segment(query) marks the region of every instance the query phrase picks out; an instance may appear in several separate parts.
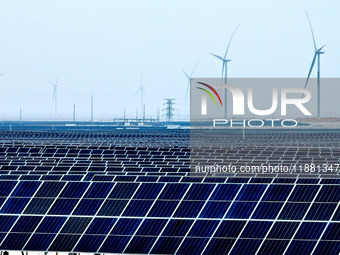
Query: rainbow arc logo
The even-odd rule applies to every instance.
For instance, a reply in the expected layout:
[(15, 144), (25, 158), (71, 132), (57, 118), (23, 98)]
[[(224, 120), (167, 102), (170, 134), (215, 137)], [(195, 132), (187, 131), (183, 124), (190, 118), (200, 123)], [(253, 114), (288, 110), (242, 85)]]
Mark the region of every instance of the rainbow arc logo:
[[(202, 82), (197, 82), (197, 83), (202, 85), (206, 87), (212, 91), (217, 97), (222, 107), (222, 102), (220, 97), (216, 90), (210, 85), (207, 84)], [(201, 87), (197, 87), (197, 89), (199, 89), (207, 93), (213, 100), (215, 104), (216, 106), (217, 104), (217, 103), (214, 96), (210, 91), (206, 89)]]

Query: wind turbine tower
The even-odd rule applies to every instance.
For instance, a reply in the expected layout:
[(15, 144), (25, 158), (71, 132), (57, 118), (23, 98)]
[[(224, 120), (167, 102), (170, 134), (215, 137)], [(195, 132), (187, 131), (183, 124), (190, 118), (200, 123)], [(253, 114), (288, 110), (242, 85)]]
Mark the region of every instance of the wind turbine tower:
[(74, 123), (76, 119), (76, 106), (77, 105), (73, 104), (73, 119)]
[(137, 91), (135, 95), (139, 93), (140, 91), (141, 96), (140, 100), (141, 108), (140, 107), (141, 111), (141, 115), (143, 119), (145, 115), (144, 97), (144, 90), (142, 78), (142, 76), (141, 74), (140, 87)]
[(91, 95), (91, 122), (93, 122), (93, 95)]
[(322, 50), (326, 45), (321, 46), (323, 47), (317, 48), (313, 30), (311, 22), (308, 15), (307, 11), (306, 10), (306, 14), (309, 24), (313, 40), (314, 48), (315, 51), (311, 66), (306, 80), (305, 87), (306, 88), (312, 71), (316, 60), (317, 60), (317, 118), (320, 118), (320, 55), (324, 54), (324, 52)]

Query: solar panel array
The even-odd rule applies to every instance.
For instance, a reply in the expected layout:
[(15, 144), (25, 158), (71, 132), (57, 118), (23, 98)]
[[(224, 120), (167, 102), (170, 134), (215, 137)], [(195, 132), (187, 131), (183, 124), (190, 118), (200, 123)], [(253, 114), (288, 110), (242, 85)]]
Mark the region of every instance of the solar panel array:
[[(140, 131), (72, 132), (68, 131), (42, 132), (0, 132), (0, 250), (88, 252), (97, 253), (178, 254), (338, 254), (340, 250), (340, 178), (251, 178), (243, 176), (233, 176), (194, 178), (190, 177), (190, 163), (189, 132), (181, 130), (148, 130)], [(229, 144), (224, 154), (230, 160), (255, 162), (259, 158), (263, 160), (292, 160), (301, 159), (313, 161), (338, 162), (340, 146), (338, 146), (340, 132), (310, 131), (291, 133), (268, 130), (265, 134), (251, 133), (244, 142), (237, 133), (231, 133), (228, 138)], [(305, 143), (299, 147), (295, 146), (298, 138)], [(260, 138), (262, 146), (256, 146)]]

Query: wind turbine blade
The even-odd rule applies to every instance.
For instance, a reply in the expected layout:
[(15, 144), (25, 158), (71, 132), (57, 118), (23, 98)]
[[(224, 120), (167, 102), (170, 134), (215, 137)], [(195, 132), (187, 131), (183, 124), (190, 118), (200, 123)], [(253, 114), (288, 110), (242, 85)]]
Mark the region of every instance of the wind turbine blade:
[(317, 47), (316, 44), (313, 30), (312, 25), (310, 19), (306, 10), (305, 11), (306, 15), (309, 23), (311, 32), (312, 34), (314, 46), (315, 51), (317, 51)]
[(58, 83), (61, 75), (61, 72), (60, 72), (56, 80), (55, 85), (56, 87)]
[(53, 86), (54, 88), (55, 86), (55, 84), (54, 84), (48, 80), (44, 80)]
[(319, 53), (326, 45), (327, 44), (324, 45), (317, 50), (317, 53)]
[(226, 59), (229, 48), (234, 35), (240, 25), (238, 23), (238, 25), (233, 32), (230, 39), (225, 53), (224, 58), (225, 59)]
[(223, 61), (224, 61), (226, 60), (221, 57), (212, 53), (210, 53), (210, 54)]
[(190, 78), (186, 72), (185, 72), (183, 68), (182, 69), (183, 72), (187, 78), (187, 79), (191, 79)]
[(190, 79), (191, 78), (197, 66), (201, 61), (200, 59), (195, 65), (190, 75)]
[(136, 92), (134, 96), (136, 96), (141, 90), (141, 88), (139, 88)]
[(311, 66), (308, 74), (304, 88), (306, 88), (310, 77), (312, 71), (314, 66), (317, 54), (316, 52), (314, 55), (314, 58), (313, 58)]

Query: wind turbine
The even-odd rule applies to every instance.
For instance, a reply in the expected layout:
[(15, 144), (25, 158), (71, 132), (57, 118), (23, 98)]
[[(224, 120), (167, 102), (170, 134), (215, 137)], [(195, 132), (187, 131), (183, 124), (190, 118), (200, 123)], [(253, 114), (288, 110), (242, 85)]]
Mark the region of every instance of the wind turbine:
[(142, 116), (145, 116), (144, 107), (144, 89), (142, 79), (142, 75), (141, 73), (140, 87), (136, 92), (136, 94), (135, 95), (139, 93), (140, 91), (141, 97), (141, 110), (142, 118), (145, 118)]
[(309, 24), (312, 35), (314, 47), (315, 52), (314, 55), (310, 69), (307, 77), (306, 82), (304, 87), (306, 88), (312, 71), (316, 60), (317, 58), (317, 118), (320, 118), (320, 55), (325, 53), (321, 50), (327, 45), (324, 45), (318, 49), (316, 45), (313, 29), (307, 12), (306, 10), (306, 14)]
[(55, 115), (57, 115), (57, 92), (58, 84), (60, 76), (61, 73), (60, 73), (57, 78), (55, 82), (53, 83), (47, 80), (45, 80), (53, 86), (53, 91), (52, 104), (52, 108), (54, 104)]
[(190, 76), (185, 72), (183, 68), (182, 69), (183, 72), (187, 78), (188, 82), (187, 80), (187, 85), (186, 92), (185, 101), (187, 100), (189, 87), (190, 87), (190, 79), (191, 79), (194, 72), (197, 66), (201, 61), (201, 60), (197, 62), (193, 68), (191, 74), (190, 72)]
[(219, 59), (222, 60), (222, 80), (224, 74), (224, 82), (226, 85), (227, 81), (227, 66), (228, 62), (232, 62), (231, 61), (230, 59), (227, 59), (227, 56), (230, 45), (234, 35), (239, 26), (240, 25), (238, 25), (233, 32), (231, 36), (225, 52), (224, 57), (219, 56), (215, 54), (211, 53), (210, 54)]
[[(227, 59), (227, 56), (230, 45), (234, 35), (239, 26), (240, 25), (238, 25), (233, 32), (231, 36), (225, 52), (224, 57), (219, 56), (215, 54), (211, 53), (210, 54), (219, 59), (222, 60), (222, 73), (221, 78), (223, 81), (223, 75), (224, 77), (224, 83), (227, 84), (227, 66), (228, 62), (232, 62), (231, 61), (230, 59)], [(227, 100), (226, 102), (227, 96), (227, 91), (225, 88), (225, 100), (224, 105), (225, 103), (224, 117), (227, 118)]]

